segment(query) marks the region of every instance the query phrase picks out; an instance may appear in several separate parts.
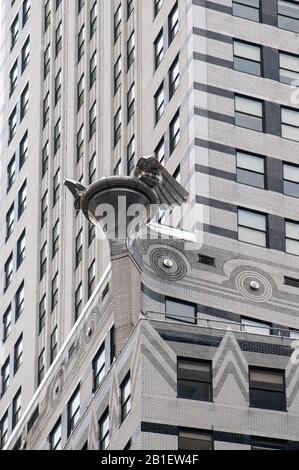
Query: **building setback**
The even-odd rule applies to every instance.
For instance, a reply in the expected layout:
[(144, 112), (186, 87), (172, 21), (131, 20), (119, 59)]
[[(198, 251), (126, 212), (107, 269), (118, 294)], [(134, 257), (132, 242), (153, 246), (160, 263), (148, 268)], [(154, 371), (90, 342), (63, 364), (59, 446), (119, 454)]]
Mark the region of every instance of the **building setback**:
[[(0, 448), (141, 449), (213, 448), (217, 449), (298, 448), (299, 437), (298, 366), (291, 359), (295, 340), (299, 338), (298, 301), (299, 216), (297, 212), (299, 191), (299, 110), (291, 83), (299, 77), (298, 55), (299, 7), (296, 2), (270, 0), (158, 1), (54, 1), (2, 0), (2, 76), (4, 80), (1, 143), (1, 288), (0, 326), (3, 343), (1, 358)], [(63, 186), (64, 178), (73, 178), (87, 185), (106, 175), (130, 175), (140, 155), (155, 155), (189, 192), (190, 229), (199, 234), (198, 244), (166, 239), (146, 240), (112, 258), (110, 267), (108, 244), (99, 240), (92, 226), (74, 210), (72, 199)], [(163, 262), (172, 260), (171, 271)]]

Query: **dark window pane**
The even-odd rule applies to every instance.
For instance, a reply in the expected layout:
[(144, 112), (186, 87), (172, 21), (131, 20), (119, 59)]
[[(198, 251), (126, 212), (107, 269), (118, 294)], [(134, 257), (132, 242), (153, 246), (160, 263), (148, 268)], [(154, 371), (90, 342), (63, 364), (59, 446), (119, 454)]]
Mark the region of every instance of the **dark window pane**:
[(196, 324), (196, 309), (195, 305), (173, 300), (166, 300), (166, 318), (187, 323)]
[(187, 381), (179, 380), (178, 383), (178, 396), (182, 398), (204, 401), (211, 401), (212, 397), (211, 396), (211, 384), (203, 382)]
[(264, 390), (251, 389), (250, 394), (250, 406), (257, 408), (274, 410), (283, 411), (285, 410), (285, 402), (284, 393), (276, 391)]
[(238, 3), (234, 3), (233, 6), (233, 15), (254, 21), (259, 22), (260, 18), (259, 11), (258, 9), (249, 7), (245, 5), (242, 5)]
[(239, 183), (245, 184), (256, 187), (260, 188), (264, 188), (265, 186), (264, 175), (249, 171), (241, 169), (237, 169), (237, 179)]
[(236, 112), (236, 119), (235, 117), (236, 125), (238, 126), (254, 130), (262, 132), (263, 130), (263, 120), (260, 118), (240, 113)]
[(212, 450), (213, 447), (211, 434), (208, 433), (194, 432), (183, 431), (179, 433), (179, 445), (178, 443), (179, 450)]
[(234, 61), (234, 69), (242, 72), (259, 76), (261, 75), (261, 66), (259, 63), (249, 60), (236, 57), (235, 56)]
[(288, 181), (284, 181), (284, 194), (295, 197), (299, 198), (299, 184), (297, 183), (292, 182)]

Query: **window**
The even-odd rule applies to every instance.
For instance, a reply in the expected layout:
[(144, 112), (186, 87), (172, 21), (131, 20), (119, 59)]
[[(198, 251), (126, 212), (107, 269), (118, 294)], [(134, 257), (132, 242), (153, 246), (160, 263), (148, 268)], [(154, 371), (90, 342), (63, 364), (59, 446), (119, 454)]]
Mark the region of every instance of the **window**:
[(82, 310), (83, 296), (83, 287), (81, 282), (75, 293), (75, 321), (77, 321), (77, 320), (81, 314)]
[(58, 293), (59, 289), (58, 282), (58, 273), (56, 273), (52, 282), (52, 312), (58, 303)]
[(25, 210), (27, 203), (27, 182), (25, 181), (20, 190), (18, 196), (18, 217), (19, 219)]
[(286, 411), (285, 382), (285, 375), (284, 371), (279, 371), (272, 369), (265, 369), (253, 367), (250, 367), (249, 371), (250, 403), (251, 407), (276, 410), (281, 411)]
[(45, 374), (45, 349), (43, 349), (38, 358), (38, 386), (41, 384), (44, 378)]
[(54, 226), (53, 228), (52, 235), (52, 257), (53, 259), (58, 252), (59, 250), (59, 221), (57, 221)]
[(174, 299), (166, 299), (166, 319), (169, 319), (186, 323), (196, 324), (196, 305), (178, 300)]
[(294, 81), (299, 79), (299, 56), (294, 55), (280, 52), (279, 56), (280, 62), (280, 81), (283, 83), (290, 84)]
[(26, 239), (25, 230), (17, 242), (17, 270), (25, 259)]
[(90, 76), (89, 74), (90, 85), (89, 83), (90, 89), (91, 89), (96, 80), (97, 68), (97, 53), (95, 52), (92, 57), (90, 61)]
[(127, 0), (127, 18), (128, 20), (131, 15), (134, 9), (134, 0)]
[(30, 14), (30, 0), (24, 0), (22, 7), (23, 13), (23, 19), (22, 23), (23, 27), (24, 27), (29, 18)]
[(49, 141), (47, 141), (42, 151), (42, 177), (44, 177), (48, 169), (49, 157)]
[(266, 335), (271, 335), (271, 325), (268, 324), (264, 322), (253, 320), (248, 319), (246, 318), (242, 318), (241, 321), (241, 330), (247, 333), (253, 334)]
[(299, 223), (298, 223), (291, 221), (286, 221), (286, 252), (294, 255), (299, 256)]
[(52, 364), (56, 358), (57, 357), (58, 347), (58, 329), (56, 326), (52, 334), (51, 335), (50, 354), (50, 363)]
[(59, 420), (54, 427), (50, 434), (49, 438), (50, 446), (50, 450), (55, 451), (63, 450), (62, 449), (62, 430), (61, 419), (59, 419)]
[(5, 394), (9, 386), (10, 382), (10, 362), (9, 357), (1, 369), (1, 398)]
[(127, 70), (129, 70), (134, 61), (135, 57), (135, 35), (134, 31), (133, 31), (127, 43)]
[(174, 151), (179, 142), (181, 137), (180, 122), (180, 116), (179, 112), (177, 112), (170, 125), (170, 154)]
[(238, 71), (254, 75), (261, 76), (261, 47), (257, 46), (244, 42), (234, 40), (234, 69)]
[(11, 305), (9, 305), (3, 317), (3, 342), (5, 342), (7, 340), (11, 333), (12, 329), (12, 312)]
[(18, 61), (16, 61), (13, 66), (10, 72), (10, 96), (12, 95), (17, 86), (18, 76)]
[(164, 136), (156, 148), (155, 152), (155, 156), (159, 162), (163, 164), (164, 163), (165, 155), (165, 149)]
[(71, 398), (68, 404), (68, 438), (74, 429), (80, 418), (80, 387), (78, 387)]
[(178, 87), (180, 82), (180, 75), (179, 60), (179, 56), (177, 56), (172, 65), (169, 72), (169, 99), (171, 99)]
[(77, 92), (77, 110), (79, 111), (84, 102), (84, 74), (83, 74), (80, 79), (78, 83)]
[(22, 120), (27, 112), (28, 111), (29, 103), (29, 86), (27, 85), (21, 95), (21, 103), (20, 108), (21, 106), (20, 113), (20, 119)]
[(27, 159), (28, 157), (28, 133), (26, 132), (22, 139), (20, 143), (19, 160), (19, 168), (23, 168), (22, 167)]
[(13, 278), (13, 255), (11, 254), (5, 264), (5, 290), (7, 290), (11, 283)]
[(50, 71), (50, 44), (46, 49), (44, 55), (44, 79), (46, 78)]
[(116, 62), (114, 68), (114, 95), (120, 87), (121, 85), (121, 57), (120, 55)]
[(7, 411), (2, 419), (1, 418), (0, 425), (0, 449), (3, 449), (8, 439), (8, 413)]
[(121, 395), (121, 422), (125, 422), (124, 421), (128, 415), (131, 410), (131, 383), (130, 372), (126, 377), (121, 385), (120, 389)]
[(78, 63), (79, 63), (84, 53), (85, 47), (85, 26), (83, 25), (78, 35)]
[(82, 260), (83, 254), (83, 230), (82, 228), (76, 238), (76, 268), (78, 267)]
[(282, 137), (288, 139), (296, 141), (299, 141), (299, 111), (294, 110), (289, 108), (282, 107), (281, 110), (281, 122), (282, 120), (281, 129), (281, 133)]
[(103, 344), (100, 349), (93, 361), (93, 391), (95, 392), (99, 386), (101, 382), (105, 376), (105, 344)]
[(299, 6), (296, 2), (292, 1), (288, 1), (278, 0), (278, 27), (285, 30), (292, 31), (299, 34)]
[(12, 50), (16, 43), (18, 39), (19, 33), (19, 19), (18, 15), (17, 15), (12, 24), (10, 29), (11, 43), (11, 50)]
[(285, 163), (283, 167), (284, 175), (284, 194), (287, 195), (299, 198), (299, 166), (288, 164)]
[(285, 441), (278, 440), (265, 438), (257, 437), (253, 437), (251, 441), (251, 450), (287, 450), (289, 444)]
[(256, 212), (251, 211), (244, 209), (238, 209), (238, 226), (239, 240), (244, 242), (265, 247), (267, 246), (267, 219), (266, 215)]
[(8, 240), (12, 233), (14, 229), (15, 221), (14, 209), (14, 205), (13, 203), (6, 215), (6, 240)]
[(178, 372), (177, 370), (178, 378), (178, 388), (177, 392), (179, 398), (212, 402), (212, 366), (210, 362), (182, 358), (178, 360)]
[(155, 69), (157, 69), (159, 65), (162, 61), (164, 56), (164, 43), (163, 30), (161, 30), (155, 41), (154, 45), (155, 59)]
[(77, 163), (80, 161), (84, 154), (84, 125), (82, 125), (77, 135)]
[(119, 141), (121, 137), (121, 108), (119, 108), (114, 118), (114, 147), (116, 147), (116, 146)]
[(16, 132), (17, 126), (17, 108), (15, 107), (11, 114), (9, 118), (9, 143), (10, 143), (14, 136)]
[(164, 83), (162, 83), (162, 84), (158, 90), (155, 95), (155, 122), (158, 123), (164, 112), (165, 108), (164, 89)]
[(15, 375), (21, 366), (23, 361), (23, 337), (21, 336), (17, 342), (14, 349), (14, 373)]
[(134, 114), (135, 110), (135, 84), (133, 83), (129, 90), (128, 94), (127, 95), (127, 122), (129, 123)]
[(50, 97), (49, 92), (48, 92), (43, 102), (43, 127), (44, 129), (46, 125), (49, 120), (50, 108)]
[(39, 305), (39, 334), (42, 332), (45, 326), (46, 322), (46, 295), (44, 295)]
[(23, 313), (24, 311), (24, 301), (25, 293), (24, 282), (22, 282), (16, 293), (15, 299), (16, 309), (15, 316), (17, 321)]
[(129, 143), (127, 150), (127, 174), (130, 175), (131, 175), (135, 167), (135, 137), (134, 135)]
[(163, 5), (164, 1), (165, 0), (154, 0), (154, 15), (157, 16), (161, 9)]
[(12, 417), (13, 421), (12, 425), (13, 429), (15, 428), (21, 417), (21, 389), (20, 389), (14, 398), (13, 401), (12, 411), (13, 415)]
[(56, 30), (55, 35), (55, 51), (56, 59), (62, 47), (62, 22), (60, 22)]
[(80, 13), (85, 3), (85, 0), (78, 0), (78, 14)]
[(55, 206), (59, 199), (60, 195), (60, 169), (58, 169), (53, 179), (53, 207)]
[(47, 220), (48, 214), (48, 192), (47, 190), (43, 197), (41, 203), (41, 228), (44, 226)]
[(261, 132), (263, 131), (263, 102), (258, 100), (253, 99), (240, 96), (235, 96), (235, 125), (241, 127)]
[(95, 182), (96, 178), (96, 154), (94, 154), (89, 162), (89, 184), (91, 184)]
[(122, 13), (121, 6), (120, 4), (114, 16), (114, 40), (115, 44), (116, 42), (119, 37), (121, 33), (121, 27)]
[(55, 155), (60, 147), (61, 143), (61, 119), (59, 118), (54, 128), (54, 155)]
[(95, 287), (96, 275), (96, 264), (94, 259), (88, 271), (88, 298), (90, 298), (93, 292)]
[(9, 163), (7, 167), (7, 192), (9, 192), (15, 181), (16, 177), (16, 165), (15, 156), (14, 156)]
[(107, 409), (101, 418), (99, 422), (99, 426), (100, 450), (107, 450), (109, 446), (109, 438), (110, 440), (109, 433), (109, 409)]
[(92, 38), (96, 31), (97, 27), (97, 3), (95, 2), (90, 12), (90, 38)]
[(258, 188), (265, 188), (265, 161), (263, 157), (261, 157), (247, 153), (237, 151), (237, 177), (238, 183), (246, 184)]
[(239, 17), (258, 22), (260, 21), (260, 0), (233, 0), (233, 15)]
[(30, 42), (29, 38), (28, 38), (23, 47), (21, 53), (21, 73), (23, 73), (29, 63), (30, 53)]
[(55, 78), (55, 107), (59, 101), (61, 97), (62, 81), (62, 73), (61, 69), (60, 69), (57, 74)]
[(169, 44), (171, 44), (171, 43), (175, 37), (179, 29), (179, 20), (178, 3), (176, 3), (169, 16), (168, 22), (169, 28)]
[(89, 117), (89, 138), (91, 139), (95, 132), (96, 132), (96, 128), (97, 116), (96, 102), (95, 102), (90, 110)]
[(179, 450), (213, 450), (213, 442), (212, 435), (210, 432), (186, 430), (179, 430), (178, 445)]
[(44, 20), (45, 25), (44, 29), (46, 33), (51, 21), (51, 9), (50, 0), (48, 0), (46, 4), (45, 3)]

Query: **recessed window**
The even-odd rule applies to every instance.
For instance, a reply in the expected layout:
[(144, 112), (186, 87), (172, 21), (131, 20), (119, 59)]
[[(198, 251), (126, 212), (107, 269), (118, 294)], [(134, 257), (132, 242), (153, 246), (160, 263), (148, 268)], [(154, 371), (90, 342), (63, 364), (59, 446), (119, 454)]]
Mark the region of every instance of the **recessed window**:
[(100, 444), (99, 446), (100, 450), (107, 450), (109, 446), (110, 441), (109, 430), (109, 409), (107, 409), (101, 418), (99, 422), (99, 434)]
[(285, 375), (284, 371), (278, 371), (271, 369), (267, 369), (252, 367), (250, 367), (249, 372), (250, 405), (251, 407), (276, 410), (281, 411), (286, 411), (285, 382)]
[(61, 118), (59, 118), (54, 128), (54, 155), (56, 154), (59, 149), (61, 145)]
[(245, 318), (241, 318), (241, 329), (242, 331), (250, 334), (269, 335), (271, 334), (271, 326), (267, 323), (249, 319)]
[(114, 16), (114, 40), (115, 44), (116, 42), (119, 37), (121, 33), (121, 29), (122, 11), (121, 6), (120, 4)]
[(260, 21), (260, 0), (233, 0), (233, 15), (239, 17), (258, 22)]
[(59, 419), (59, 420), (51, 432), (49, 437), (50, 445), (50, 450), (57, 451), (62, 449), (62, 430), (61, 419)]
[(213, 440), (212, 435), (210, 432), (191, 430), (180, 430), (178, 440), (178, 450), (213, 450)]
[(14, 203), (10, 208), (6, 215), (6, 240), (8, 240), (12, 233), (14, 229), (15, 223), (15, 216)]
[(76, 268), (78, 267), (82, 260), (83, 256), (83, 230), (82, 228), (79, 232), (79, 233), (76, 238)]
[(22, 167), (27, 159), (28, 157), (28, 132), (26, 132), (22, 139), (20, 143), (19, 150), (19, 168), (23, 168)]
[(16, 61), (13, 66), (10, 72), (10, 95), (12, 95), (17, 86), (18, 76), (18, 61)]
[(26, 242), (26, 236), (25, 231), (24, 231), (21, 236), (18, 240), (17, 245), (17, 269), (20, 267), (25, 258)]
[(8, 440), (8, 424), (9, 426), (8, 417), (8, 413), (7, 411), (2, 419), (1, 418), (0, 425), (0, 449), (2, 450), (7, 442)]
[(58, 349), (58, 328), (56, 327), (51, 335), (50, 348), (50, 363), (52, 364), (56, 358), (57, 357)]
[(80, 418), (80, 387), (78, 387), (71, 398), (68, 404), (67, 411), (68, 409), (68, 435), (69, 437), (71, 433), (74, 429), (78, 422)]
[(52, 303), (51, 301), (52, 307), (52, 312), (58, 303), (59, 283), (58, 285), (58, 274), (57, 272), (53, 279), (52, 284)]
[(11, 254), (7, 260), (5, 264), (4, 270), (5, 272), (5, 285), (4, 287), (5, 291), (7, 290), (11, 283), (13, 278), (13, 255)]
[(299, 80), (299, 56), (297, 56), (290, 54), (280, 52), (279, 56), (280, 62), (280, 81), (283, 83), (290, 84), (296, 80)]
[(14, 348), (14, 373), (15, 375), (21, 366), (23, 361), (23, 337), (21, 336), (17, 342)]
[(127, 122), (129, 123), (135, 112), (135, 85), (134, 82), (132, 86), (131, 86), (129, 91), (127, 95)]
[(96, 264), (94, 259), (88, 271), (88, 298), (90, 298), (93, 292), (94, 292), (96, 279)]
[(121, 385), (120, 389), (121, 397), (121, 422), (123, 422), (131, 411), (131, 383), (130, 372), (126, 377)]
[(16, 293), (15, 298), (15, 313), (16, 321), (18, 320), (23, 313), (24, 312), (25, 296), (25, 291), (24, 282), (22, 282)]
[(170, 134), (170, 153), (171, 155), (180, 141), (181, 135), (180, 115), (178, 111), (175, 116), (171, 122), (169, 130)]
[(127, 174), (130, 175), (131, 175), (135, 167), (135, 136), (133, 136), (128, 145), (127, 150)]
[(164, 112), (165, 108), (164, 89), (164, 83), (162, 83), (162, 84), (158, 90), (155, 95), (155, 122), (158, 123)]
[(285, 163), (283, 167), (284, 173), (284, 194), (290, 196), (296, 197), (299, 198), (299, 166), (287, 164)]
[(234, 41), (234, 68), (235, 70), (254, 75), (261, 76), (261, 47), (235, 40)]
[(11, 114), (9, 118), (9, 142), (8, 142), (9, 144), (12, 140), (16, 132), (17, 128), (17, 108), (15, 107)]
[(156, 148), (155, 152), (155, 156), (159, 162), (163, 164), (165, 159), (165, 146), (164, 137), (163, 137)]
[(15, 155), (10, 161), (7, 167), (7, 192), (9, 192), (15, 181), (16, 177), (16, 162)]
[(261, 132), (263, 131), (263, 102), (258, 100), (253, 99), (241, 96), (235, 96), (235, 125), (241, 127)]
[(196, 324), (196, 311), (197, 309), (195, 304), (185, 302), (174, 299), (166, 299), (166, 319), (169, 319), (185, 323)]
[(46, 322), (46, 295), (44, 295), (39, 305), (39, 334), (42, 332), (45, 326)]
[(286, 252), (294, 255), (299, 256), (299, 223), (290, 221), (286, 221)]
[(180, 83), (180, 71), (179, 60), (179, 56), (177, 56), (172, 65), (169, 71), (169, 99), (171, 99), (178, 87)]
[(177, 384), (178, 388), (177, 392), (179, 398), (183, 398), (193, 400), (208, 401), (212, 401), (212, 366), (210, 362), (195, 360), (184, 358), (180, 358), (178, 361), (178, 371)]
[(89, 85), (90, 89), (91, 89), (96, 80), (97, 68), (97, 53), (95, 52), (92, 57), (90, 61), (90, 73), (89, 77), (90, 83)]
[(30, 54), (30, 42), (29, 38), (28, 38), (23, 47), (21, 53), (21, 73), (23, 73), (27, 66), (29, 62)]
[(238, 209), (238, 230), (239, 240), (244, 242), (265, 247), (267, 246), (267, 218), (265, 214), (257, 213), (259, 212), (249, 211), (245, 209)]
[(288, 442), (286, 441), (271, 439), (264, 438), (260, 437), (252, 437), (251, 444), (251, 450), (287, 450), (288, 446)]
[(116, 62), (114, 68), (114, 92), (115, 94), (120, 87), (121, 85), (121, 70), (122, 72), (121, 65), (121, 57), (120, 55)]
[(100, 349), (93, 361), (93, 390), (96, 391), (105, 376), (105, 344), (103, 344)]
[(116, 146), (119, 141), (121, 137), (121, 108), (119, 108), (119, 109), (115, 115), (114, 120), (114, 147)]
[(95, 2), (90, 12), (90, 38), (92, 38), (96, 31), (97, 27), (97, 3)]
[(44, 378), (45, 374), (45, 349), (43, 349), (38, 358), (38, 386), (40, 385)]
[(265, 162), (264, 158), (254, 155), (238, 151), (237, 154), (237, 180), (239, 183), (260, 188), (265, 188)]
[(299, 33), (299, 6), (297, 2), (292, 1), (288, 1), (278, 0), (278, 27), (292, 32)]
[(12, 329), (12, 312), (11, 303), (3, 316), (3, 342), (5, 342), (7, 340), (11, 333)]
[(55, 35), (55, 53), (56, 57), (57, 57), (62, 47), (62, 22), (60, 22), (56, 30)]
[(179, 28), (179, 18), (178, 3), (176, 3), (171, 12), (168, 19), (169, 37), (169, 43), (170, 45), (178, 32)]
[(97, 117), (97, 112), (96, 103), (95, 101), (90, 110), (89, 117), (89, 138), (91, 139), (93, 135), (94, 135), (96, 131)]
[(27, 182), (25, 181), (20, 190), (18, 196), (18, 218), (20, 219), (21, 216), (25, 210), (27, 203)]
[(10, 29), (11, 43), (11, 50), (12, 50), (16, 43), (18, 39), (19, 33), (19, 16), (17, 15), (12, 24)]
[(27, 85), (23, 91), (21, 95), (20, 112), (20, 120), (22, 120), (27, 112), (29, 107), (29, 86)]
[(80, 315), (81, 315), (83, 303), (83, 287), (81, 282), (75, 293), (75, 321), (77, 321)]
[(62, 83), (62, 73), (61, 69), (60, 69), (57, 74), (55, 78), (55, 107), (59, 101), (61, 97)]
[(129, 70), (134, 61), (135, 57), (135, 35), (134, 31), (133, 31), (127, 43), (127, 70)]
[(299, 111), (297, 111), (293, 109), (282, 107), (281, 110), (281, 122), (282, 120), (281, 129), (281, 133), (282, 137), (288, 139), (296, 141), (299, 141)]
[(162, 60), (164, 56), (164, 43), (163, 30), (161, 30), (156, 39), (154, 44), (155, 60), (155, 69), (157, 69)]
[(4, 364), (1, 370), (1, 398), (5, 394), (9, 387), (10, 381), (10, 362), (9, 357)]
[(12, 428), (14, 429), (18, 423), (21, 417), (21, 388), (16, 395), (13, 400), (12, 411), (13, 414), (12, 419)]

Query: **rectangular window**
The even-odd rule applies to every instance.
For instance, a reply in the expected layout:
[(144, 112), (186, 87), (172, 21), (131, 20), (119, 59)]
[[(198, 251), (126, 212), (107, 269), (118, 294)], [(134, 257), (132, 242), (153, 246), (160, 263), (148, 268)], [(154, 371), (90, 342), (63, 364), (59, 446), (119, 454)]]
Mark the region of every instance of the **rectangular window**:
[(60, 195), (60, 169), (58, 169), (53, 179), (53, 207), (55, 206), (59, 199)]
[(281, 136), (284, 138), (295, 141), (299, 141), (299, 111), (289, 108), (282, 107), (281, 110)]
[(44, 55), (44, 79), (46, 78), (50, 71), (50, 44), (46, 49)]
[(51, 9), (50, 0), (48, 0), (46, 4), (45, 3), (44, 18), (44, 31), (46, 32), (51, 22)]
[(96, 264), (94, 259), (88, 271), (88, 298), (90, 298), (93, 293), (95, 288), (96, 276)]
[(155, 156), (159, 162), (163, 164), (164, 163), (165, 155), (165, 147), (164, 136), (156, 148), (155, 152)]
[(295, 165), (287, 164), (285, 163), (283, 167), (284, 175), (284, 194), (290, 196), (296, 197), (299, 198), (299, 166)]
[(10, 208), (6, 215), (6, 241), (9, 239), (14, 229), (15, 222), (15, 218), (14, 203)]
[(100, 349), (93, 361), (93, 391), (95, 392), (99, 386), (105, 376), (105, 344), (103, 344)]
[(1, 397), (3, 397), (7, 390), (9, 386), (10, 382), (10, 362), (9, 357), (6, 362), (4, 364), (1, 370)]
[(85, 48), (85, 26), (83, 25), (78, 35), (78, 64), (84, 54)]
[(180, 141), (181, 136), (180, 119), (180, 115), (179, 111), (178, 111), (173, 119), (170, 124), (170, 130), (169, 128), (170, 134), (170, 153), (171, 155)]
[(84, 154), (84, 125), (82, 125), (77, 135), (77, 163), (80, 161)]
[(41, 203), (41, 228), (43, 227), (47, 220), (48, 212), (48, 192), (47, 190), (43, 197)]
[(11, 114), (9, 118), (9, 143), (11, 142), (13, 138), (16, 133), (17, 127), (17, 108), (15, 107)]
[(96, 153), (94, 153), (90, 161), (89, 162), (89, 167), (88, 171), (89, 177), (89, 184), (91, 184), (95, 182), (96, 180)]
[(97, 3), (95, 2), (91, 9), (90, 14), (90, 39), (92, 38), (96, 31), (97, 27)]
[(99, 445), (100, 450), (107, 450), (109, 446), (110, 441), (109, 430), (109, 409), (107, 409), (101, 418), (99, 422), (99, 431), (100, 447)]
[(266, 247), (267, 245), (267, 215), (243, 209), (238, 209), (238, 229), (239, 241), (241, 241), (255, 245)]
[(59, 101), (61, 97), (62, 83), (62, 73), (61, 69), (60, 69), (57, 74), (55, 78), (55, 107)]
[(78, 422), (80, 418), (80, 387), (78, 387), (71, 398), (68, 404), (67, 410), (68, 412), (68, 438), (74, 429)]
[(120, 88), (121, 84), (121, 57), (120, 55), (115, 64), (114, 69), (114, 94), (116, 94), (117, 90)]
[(29, 107), (29, 86), (27, 85), (23, 91), (21, 95), (20, 114), (20, 119), (22, 122), (22, 120), (27, 112)]
[(286, 411), (285, 382), (285, 375), (284, 371), (277, 371), (273, 369), (265, 369), (253, 367), (250, 367), (249, 372), (250, 405), (251, 407), (281, 411)]
[(265, 162), (263, 157), (261, 157), (243, 152), (237, 151), (237, 180), (239, 183), (264, 189), (265, 187)]
[(80, 79), (78, 83), (77, 92), (77, 110), (78, 112), (81, 108), (84, 102), (84, 74), (83, 74)]
[(116, 43), (116, 42), (119, 37), (121, 33), (121, 29), (122, 11), (121, 6), (120, 4), (114, 16), (114, 43)]
[(251, 444), (251, 450), (287, 450), (288, 448), (288, 442), (279, 440), (263, 438), (259, 437), (252, 437)]
[(278, 27), (282, 29), (294, 32), (299, 34), (299, 6), (297, 2), (293, 1), (288, 1), (278, 0)]
[(210, 432), (190, 430), (180, 430), (178, 440), (178, 450), (213, 450), (213, 440), (212, 435)]
[(18, 39), (19, 33), (19, 16), (17, 15), (12, 24), (10, 29), (11, 43), (11, 50), (13, 49)]
[(129, 373), (124, 380), (120, 387), (121, 397), (121, 422), (123, 423), (126, 418), (130, 412), (131, 410), (131, 382), (130, 373)]
[(18, 196), (18, 218), (20, 219), (21, 216), (25, 210), (27, 203), (27, 182), (25, 181), (20, 190)]
[(129, 70), (134, 61), (135, 57), (135, 35), (134, 31), (133, 31), (127, 43), (127, 70)]
[(79, 232), (79, 233), (76, 238), (76, 268), (78, 267), (82, 260), (83, 256), (83, 230), (82, 228)]
[(129, 90), (128, 94), (127, 95), (127, 123), (129, 123), (135, 112), (135, 84), (133, 83)]
[(254, 130), (256, 131), (263, 132), (263, 102), (258, 100), (236, 95), (235, 98), (235, 125), (241, 127)]
[(127, 150), (127, 174), (130, 175), (131, 175), (135, 167), (135, 137), (134, 135), (129, 143)]
[(160, 11), (163, 5), (164, 1), (165, 0), (154, 0), (154, 16), (156, 17)]
[(91, 89), (96, 80), (97, 70), (97, 53), (95, 52), (92, 57), (90, 61), (90, 69), (89, 78), (90, 82), (89, 85), (90, 89)]
[(15, 181), (16, 177), (16, 162), (15, 155), (10, 161), (7, 167), (7, 192), (9, 192)]
[(23, 1), (22, 10), (23, 16), (22, 23), (23, 27), (24, 27), (29, 18), (30, 14), (30, 0), (25, 0)]
[(29, 63), (30, 53), (30, 39), (28, 38), (23, 47), (21, 53), (21, 73), (23, 73)]
[(169, 99), (171, 99), (178, 87), (180, 83), (180, 73), (179, 60), (179, 56), (177, 56), (172, 65), (169, 71)]
[(168, 19), (169, 37), (169, 46), (175, 37), (178, 32), (179, 28), (179, 18), (178, 3), (176, 3), (171, 12)]
[(174, 299), (166, 299), (166, 319), (169, 319), (185, 323), (196, 324), (197, 308), (195, 304), (189, 303)]
[(25, 258), (26, 240), (25, 230), (19, 239), (18, 238), (17, 247), (17, 269), (20, 267)]
[(23, 337), (21, 336), (17, 342), (14, 348), (14, 373), (15, 375), (21, 366), (23, 361)]
[(55, 451), (63, 450), (62, 449), (62, 430), (61, 419), (59, 419), (59, 420), (54, 427), (50, 434), (49, 438), (50, 446), (50, 450)]
[(7, 442), (8, 440), (8, 413), (7, 411), (2, 419), (1, 418), (0, 425), (0, 449), (2, 450)]
[(158, 90), (155, 95), (155, 120), (156, 124), (158, 123), (164, 112), (165, 108), (164, 88), (164, 81)]
[(55, 35), (55, 51), (56, 59), (62, 47), (62, 22), (60, 22), (56, 30)]
[(12, 313), (11, 304), (10, 304), (5, 313), (3, 317), (3, 342), (5, 342), (7, 340), (11, 333), (12, 329)]
[(58, 273), (56, 273), (52, 282), (52, 300), (51, 305), (52, 303), (52, 310), (51, 308), (52, 312), (58, 303), (58, 294), (59, 290), (58, 279)]
[(11, 254), (7, 260), (5, 264), (4, 270), (5, 272), (5, 291), (7, 290), (11, 283), (13, 278), (13, 255)]
[(207, 401), (212, 402), (212, 365), (210, 362), (191, 359), (181, 358), (178, 359), (177, 382), (178, 389), (177, 390), (178, 397), (193, 400)]
[(282, 83), (291, 84), (294, 80), (299, 80), (299, 56), (294, 55), (280, 52), (279, 54), (280, 64), (280, 80)]
[(26, 132), (22, 139), (20, 143), (19, 150), (19, 168), (23, 168), (22, 167), (27, 159), (28, 157), (28, 132)]
[(294, 255), (299, 256), (299, 223), (291, 221), (286, 221), (286, 252)]
[(50, 353), (50, 363), (52, 364), (56, 358), (57, 357), (58, 347), (58, 328), (56, 327), (53, 332), (51, 336)]
[(38, 358), (38, 386), (41, 384), (44, 378), (45, 374), (45, 349), (43, 349)]
[(54, 128), (54, 155), (56, 154), (61, 145), (61, 119), (59, 118)]
[(233, 15), (239, 17), (258, 22), (260, 21), (260, 0), (233, 0)]
[(89, 117), (89, 138), (91, 139), (94, 134), (96, 131), (97, 117), (97, 113), (96, 102), (95, 102), (90, 110)]
[(54, 226), (52, 232), (52, 259), (55, 257), (59, 250), (59, 221), (57, 221)]
[(119, 141), (121, 137), (121, 108), (119, 108), (114, 118), (114, 147), (116, 147), (116, 146)]
[(17, 86), (18, 76), (18, 61), (16, 61), (13, 66), (10, 72), (10, 96), (12, 95)]
[(255, 334), (271, 336), (271, 325), (268, 324), (264, 322), (249, 319), (245, 318), (241, 318), (241, 331), (243, 331), (250, 334)]
[(238, 71), (254, 75), (261, 76), (262, 69), (261, 64), (261, 47), (250, 44), (242, 41), (234, 40), (233, 46), (234, 48), (234, 69)]
[(24, 282), (22, 282), (16, 293), (15, 298), (15, 306), (16, 310), (15, 313), (16, 321), (18, 320), (23, 313), (24, 311), (25, 295), (25, 291)]
[(163, 30), (161, 30), (156, 39), (154, 44), (155, 62), (155, 69), (157, 69), (160, 63), (161, 63), (164, 56), (164, 43)]
[(83, 287), (81, 282), (75, 293), (75, 321), (77, 321), (82, 311), (83, 293)]
[(14, 429), (18, 423), (21, 417), (21, 388), (16, 395), (13, 400), (12, 411), (13, 414), (12, 419), (12, 428)]
[(39, 334), (42, 332), (45, 326), (46, 322), (46, 295), (44, 295), (39, 305)]

